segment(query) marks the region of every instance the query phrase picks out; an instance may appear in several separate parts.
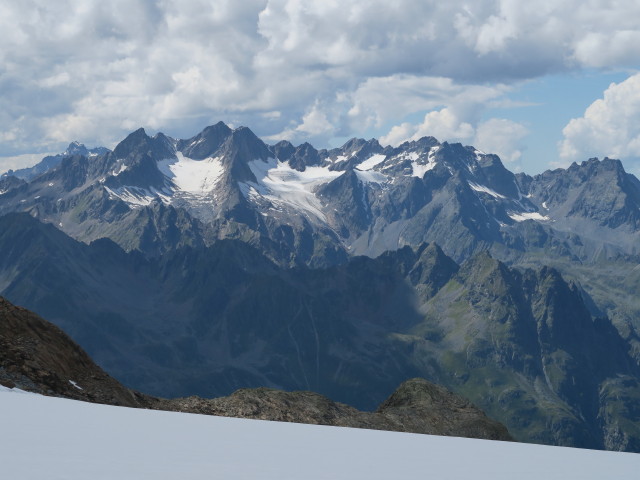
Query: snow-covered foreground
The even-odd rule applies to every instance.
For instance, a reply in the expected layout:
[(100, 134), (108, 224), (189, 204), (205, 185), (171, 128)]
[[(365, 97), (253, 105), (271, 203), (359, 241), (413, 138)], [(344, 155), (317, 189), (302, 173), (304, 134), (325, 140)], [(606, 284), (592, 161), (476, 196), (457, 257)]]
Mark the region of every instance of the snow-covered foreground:
[(465, 439), (214, 417), (113, 407), (29, 394), (0, 387), (0, 476), (6, 480), (43, 479), (155, 479), (371, 479), (410, 478), (495, 480), (504, 479), (571, 479), (636, 478), (640, 469), (640, 455)]

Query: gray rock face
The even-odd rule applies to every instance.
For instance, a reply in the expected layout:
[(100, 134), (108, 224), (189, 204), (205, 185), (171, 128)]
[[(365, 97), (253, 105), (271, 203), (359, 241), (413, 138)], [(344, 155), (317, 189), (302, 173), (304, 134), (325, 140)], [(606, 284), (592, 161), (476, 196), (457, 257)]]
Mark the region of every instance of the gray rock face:
[(198, 160), (202, 160), (211, 156), (216, 152), (232, 133), (232, 130), (221, 121), (215, 125), (207, 127), (199, 134), (187, 140), (179, 140), (176, 147), (178, 151), (182, 152), (186, 156)]
[(518, 181), (522, 189), (544, 214), (555, 220), (552, 228), (579, 237), (584, 248), (575, 250), (584, 259), (607, 246), (625, 254), (638, 254), (638, 233), (640, 226), (640, 183), (636, 177), (625, 172), (620, 161), (607, 158), (600, 160), (593, 158), (579, 165), (575, 163), (565, 170), (559, 169), (531, 177), (524, 175), (518, 175)]

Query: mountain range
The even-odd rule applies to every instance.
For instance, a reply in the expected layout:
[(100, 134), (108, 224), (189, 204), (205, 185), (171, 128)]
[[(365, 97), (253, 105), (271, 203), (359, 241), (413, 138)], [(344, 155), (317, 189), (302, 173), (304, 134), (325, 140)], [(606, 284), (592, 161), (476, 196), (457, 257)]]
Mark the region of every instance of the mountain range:
[(636, 255), (640, 212), (640, 182), (624, 170), (619, 160), (595, 159), (532, 177), (507, 171), (498, 157), (458, 144), (440, 143), (431, 136), (385, 149), (375, 140), (352, 139), (340, 148), (318, 151), (307, 143), (296, 147), (285, 141), (269, 147), (244, 126), (233, 130), (221, 122), (186, 140), (176, 140), (160, 133), (150, 138), (143, 129), (136, 130), (111, 151), (101, 154), (91, 153), (83, 146), (71, 148), (54, 164), (37, 176), (23, 183), (5, 175), (0, 186), (0, 212), (27, 211), (39, 220), (54, 224), (77, 240), (89, 241), (106, 236), (126, 250), (136, 249), (153, 256), (183, 245), (210, 245), (218, 238), (238, 238), (262, 249), (279, 264), (327, 265), (343, 262), (348, 255), (375, 255), (407, 245), (434, 242), (457, 261), (495, 244), (517, 252), (539, 249), (586, 260), (599, 256)]
[(462, 394), (505, 425), (518, 441), (640, 451), (640, 363), (640, 326), (638, 236), (640, 208), (640, 182), (615, 159), (591, 160), (534, 176), (509, 172), (497, 156), (427, 137), (395, 147), (383, 147), (375, 140), (352, 139), (339, 149), (323, 150), (284, 141), (268, 146), (245, 127), (232, 129), (221, 122), (184, 141), (136, 130), (113, 149), (96, 155), (71, 154), (30, 179), (4, 175), (0, 186), (0, 294), (43, 315), (68, 332), (108, 372), (129, 387), (160, 396), (226, 395), (243, 386), (311, 390), (363, 409), (374, 409), (406, 378), (425, 377)]

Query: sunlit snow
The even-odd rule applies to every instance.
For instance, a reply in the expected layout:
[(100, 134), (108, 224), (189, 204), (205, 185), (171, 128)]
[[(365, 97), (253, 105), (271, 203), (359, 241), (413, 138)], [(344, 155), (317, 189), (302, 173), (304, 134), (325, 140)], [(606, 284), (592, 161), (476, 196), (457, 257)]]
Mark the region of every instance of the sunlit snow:
[(305, 171), (301, 172), (290, 167), (288, 163), (278, 161), (272, 158), (268, 161), (256, 160), (248, 164), (258, 183), (240, 183), (244, 195), (250, 197), (260, 196), (276, 204), (283, 204), (300, 209), (317, 217), (322, 220), (326, 220), (321, 204), (313, 192), (320, 185), (328, 182), (344, 173), (340, 171), (332, 171), (325, 167), (306, 167)]
[(130, 187), (110, 188), (105, 186), (103, 187), (112, 197), (116, 197), (133, 206), (148, 206), (155, 200), (159, 198), (165, 203), (169, 203), (170, 199), (170, 192), (161, 192), (154, 188), (148, 189), (137, 187)]
[(128, 167), (124, 162), (124, 160), (119, 160), (123, 162), (124, 163), (121, 163), (117, 170), (116, 169), (113, 173), (114, 176), (118, 176), (119, 175), (128, 169)]
[(431, 161), (425, 164), (420, 164), (414, 160), (412, 163), (412, 176), (420, 178), (423, 178), (426, 172), (432, 170), (436, 165), (436, 161)]
[(70, 380), (69, 379), (69, 383), (74, 387), (79, 390), (83, 390), (84, 389), (75, 382), (76, 381)]
[(510, 218), (518, 222), (527, 220), (546, 221), (550, 219), (549, 217), (541, 215), (539, 212), (528, 212), (518, 213), (512, 212), (508, 214)]
[(371, 170), (365, 171), (354, 170), (359, 180), (365, 183), (374, 183), (381, 184), (386, 182), (390, 179), (387, 176), (379, 172)]
[(356, 169), (363, 171), (371, 170), (373, 168), (377, 165), (385, 160), (386, 156), (382, 154), (375, 154), (367, 159), (356, 166)]
[(158, 162), (158, 167), (160, 171), (174, 183), (178, 190), (195, 195), (203, 196), (212, 191), (224, 171), (222, 163), (219, 158), (209, 158), (202, 160), (196, 160), (186, 157), (180, 152), (176, 152), (177, 159), (169, 159)]
[(412, 175), (419, 178), (423, 178), (426, 172), (432, 170), (436, 166), (435, 153), (440, 149), (439, 145), (434, 147), (430, 148), (427, 158), (427, 163), (425, 164), (418, 163), (417, 161), (419, 157), (417, 153), (413, 153), (409, 154), (409, 157), (412, 161)]
[(476, 184), (472, 182), (469, 182), (469, 185), (474, 191), (486, 193), (496, 198), (504, 199), (506, 197), (483, 185)]
[(0, 453), (2, 478), (28, 480), (56, 478), (70, 480), (196, 479), (211, 478), (252, 480), (321, 479), (412, 479), (537, 480), (541, 479), (588, 480), (611, 478), (635, 478), (640, 470), (640, 455), (457, 438), (226, 418), (105, 406), (12, 391), (0, 386)]

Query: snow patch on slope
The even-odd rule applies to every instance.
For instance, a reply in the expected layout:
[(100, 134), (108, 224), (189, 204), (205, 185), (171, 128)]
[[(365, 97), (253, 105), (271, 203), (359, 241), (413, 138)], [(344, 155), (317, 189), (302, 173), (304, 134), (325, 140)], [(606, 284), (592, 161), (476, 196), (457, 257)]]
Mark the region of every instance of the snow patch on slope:
[(412, 161), (412, 175), (419, 178), (423, 178), (427, 171), (431, 170), (435, 167), (437, 163), (435, 159), (435, 153), (439, 150), (440, 146), (434, 146), (436, 147), (431, 147), (427, 156), (427, 163), (425, 164), (418, 163), (418, 153), (412, 153), (410, 157)]
[(124, 162), (124, 160), (120, 159), (119, 162), (123, 162), (117, 168), (117, 170), (114, 170), (112, 174), (113, 176), (117, 176), (119, 175), (128, 169), (128, 167)]
[(180, 152), (176, 152), (177, 159), (171, 159), (163, 160), (158, 162), (158, 168), (165, 176), (171, 180), (178, 190), (194, 195), (201, 196), (205, 196), (213, 190), (224, 171), (221, 159), (217, 157), (200, 160), (196, 160), (186, 157)]
[(79, 390), (83, 390), (84, 389), (75, 382), (76, 381), (70, 380), (69, 379), (69, 383), (74, 387)]
[(367, 171), (360, 171), (356, 169), (355, 172), (359, 180), (365, 183), (372, 183), (381, 184), (385, 183), (389, 180), (387, 176), (379, 172), (371, 170)]
[(112, 188), (105, 186), (103, 188), (107, 191), (112, 198), (117, 198), (134, 207), (149, 206), (155, 199), (160, 199), (163, 203), (168, 204), (171, 202), (171, 192), (164, 191), (160, 191), (152, 187), (148, 189), (128, 186), (116, 188)]
[(337, 157), (333, 158), (330, 157), (325, 160), (332, 163), (339, 163), (343, 162), (347, 160), (347, 157), (343, 155), (338, 155)]
[(377, 165), (384, 161), (387, 155), (379, 154), (375, 154), (359, 164), (355, 168), (361, 171), (367, 171), (373, 169)]
[(506, 197), (483, 185), (476, 184), (472, 182), (468, 182), (469, 185), (474, 191), (486, 193), (496, 198), (503, 199), (507, 198)]
[(525, 212), (521, 213), (509, 212), (508, 214), (510, 218), (518, 222), (521, 222), (526, 220), (545, 221), (551, 220), (548, 216), (544, 216), (537, 212)]
[(274, 158), (267, 161), (255, 160), (248, 163), (249, 167), (259, 183), (245, 182), (239, 184), (242, 191), (246, 198), (256, 201), (265, 199), (276, 205), (293, 207), (295, 209), (300, 209), (326, 222), (326, 218), (322, 210), (322, 204), (315, 195), (314, 190), (320, 185), (330, 181), (344, 173), (340, 171), (332, 171), (325, 167), (306, 167), (305, 171), (301, 172), (290, 167), (288, 163), (278, 161)]

